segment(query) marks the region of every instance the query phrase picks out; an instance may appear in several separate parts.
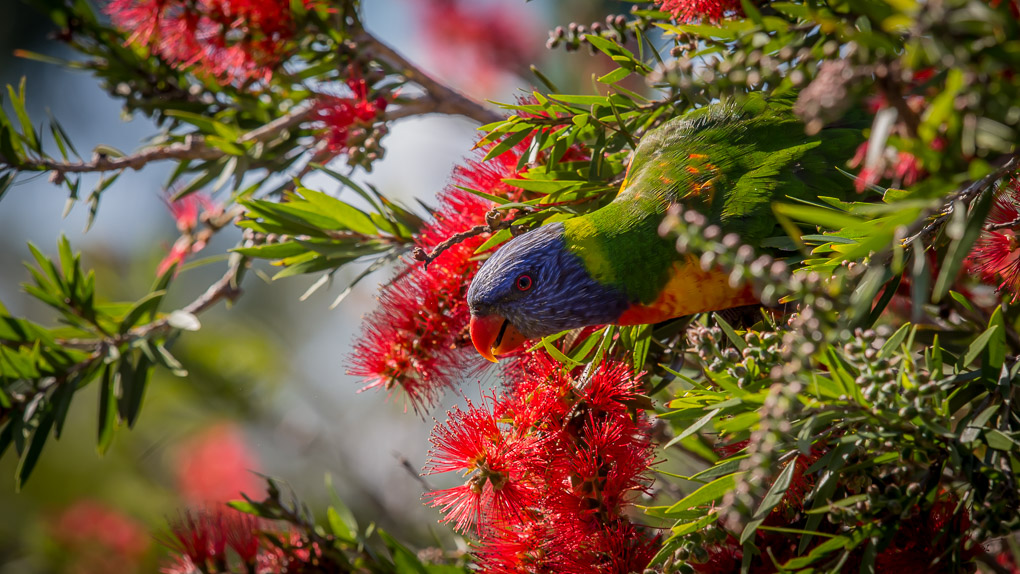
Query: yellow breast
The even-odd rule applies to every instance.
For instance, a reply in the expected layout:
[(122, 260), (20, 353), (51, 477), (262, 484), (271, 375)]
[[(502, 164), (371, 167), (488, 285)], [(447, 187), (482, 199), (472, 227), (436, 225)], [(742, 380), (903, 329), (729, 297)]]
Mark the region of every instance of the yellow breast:
[(654, 323), (677, 317), (759, 303), (759, 299), (753, 292), (749, 285), (742, 285), (737, 288), (730, 287), (728, 273), (717, 268), (704, 272), (696, 258), (689, 256), (674, 263), (669, 281), (656, 301), (648, 305), (632, 305), (616, 322), (621, 325), (630, 325)]

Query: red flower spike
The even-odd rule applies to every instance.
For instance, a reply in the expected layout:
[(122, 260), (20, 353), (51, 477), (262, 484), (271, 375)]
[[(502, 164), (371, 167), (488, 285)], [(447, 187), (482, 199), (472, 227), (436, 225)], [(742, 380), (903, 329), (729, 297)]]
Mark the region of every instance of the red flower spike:
[(534, 24), (523, 14), (512, 11), (501, 5), (491, 5), (481, 9), (464, 8), (475, 3), (464, 0), (427, 0), (421, 3), (423, 11), (421, 27), (426, 37), (426, 43), (442, 73), (452, 75), (470, 82), (473, 89), (485, 92), (495, 84), (500, 72), (514, 72), (527, 69), (529, 63), (535, 59), (534, 43), (528, 36), (535, 28)]
[(858, 193), (866, 191), (870, 186), (878, 184), (883, 178), (891, 180), (891, 187), (908, 187), (914, 184), (926, 175), (918, 158), (907, 152), (899, 151), (891, 147), (886, 147), (872, 166), (866, 163), (869, 145), (866, 141), (859, 146), (854, 156), (848, 163), (851, 167), (862, 166), (855, 181), (855, 187)]
[(388, 102), (383, 97), (368, 101), (369, 85), (356, 71), (350, 70), (345, 81), (352, 94), (350, 97), (341, 97), (325, 94), (318, 94), (312, 114), (325, 125), (326, 142), (331, 152), (338, 154), (345, 153), (350, 146), (350, 133), (352, 126), (367, 129), (382, 118)]
[[(289, 3), (276, 0), (112, 0), (105, 9), (117, 27), (131, 32), (126, 43), (145, 46), (153, 53), (179, 69), (193, 68), (198, 74), (211, 76), (224, 85), (239, 85), (252, 81), (269, 82), (275, 67), (279, 65), (286, 55), (285, 46), (294, 35), (295, 27)], [(315, 0), (305, 0), (306, 7), (315, 4)]]
[(713, 23), (718, 23), (726, 17), (744, 15), (740, 0), (655, 0), (662, 10), (671, 13), (676, 21), (683, 23), (697, 23), (705, 21)]
[(984, 231), (976, 242), (968, 259), (987, 282), (998, 283), (998, 290), (1010, 293), (1012, 303), (1020, 299), (1020, 238), (1017, 234), (1020, 225), (1006, 225), (1020, 219), (1020, 179), (1012, 179), (1000, 192), (987, 218), (987, 225), (1006, 227), (998, 230)]
[[(463, 529), (477, 523), (478, 549), (475, 555), (483, 571), (500, 573), (535, 572), (590, 572), (612, 574), (642, 569), (657, 549), (655, 539), (625, 516), (632, 494), (644, 490), (650, 481), (646, 474), (652, 462), (652, 449), (640, 411), (622, 404), (638, 394), (635, 377), (626, 365), (611, 362), (592, 368), (586, 375), (583, 369), (568, 371), (542, 351), (520, 356), (509, 362), (504, 372), (511, 381), (508, 396), (488, 401), (492, 413), (471, 406), (468, 412), (453, 410), (450, 421), (433, 434), (434, 452), (430, 470), (461, 470), (467, 461), (477, 464), (467, 485), (434, 493), (433, 504), (444, 506), (447, 521), (454, 521)], [(504, 511), (492, 512), (485, 488), (491, 485), (492, 468), (507, 469), (507, 484), (521, 487), (504, 498)], [(452, 449), (450, 442), (464, 447)]]
[(215, 203), (205, 194), (201, 192), (196, 192), (175, 201), (170, 200), (171, 194), (167, 193), (163, 199), (175, 221), (178, 230), (182, 235), (175, 242), (166, 256), (162, 259), (157, 268), (156, 275), (161, 276), (167, 272), (172, 266), (182, 264), (189, 254), (200, 252), (206, 245), (205, 239), (201, 239), (194, 233), (200, 223), (200, 211), (210, 215), (219, 215), (222, 211), (223, 207)]
[(176, 449), (174, 458), (177, 489), (186, 501), (194, 506), (221, 505), (227, 501), (240, 498), (245, 494), (254, 498), (262, 496), (265, 492), (263, 484), (252, 471), (260, 468), (258, 459), (247, 443), (241, 429), (230, 423), (218, 423), (207, 428), (185, 441)]
[(479, 533), (485, 528), (509, 523), (520, 518), (525, 508), (535, 501), (534, 485), (530, 476), (531, 470), (541, 464), (541, 440), (536, 436), (514, 437), (502, 431), (489, 408), (477, 408), (469, 402), (467, 412), (455, 407), (446, 423), (435, 428), (430, 439), (434, 446), (426, 472), (430, 474), (455, 470), (467, 472), (468, 481), (461, 486), (429, 493), (432, 506), (440, 506), (446, 516), (442, 522), (453, 522), (457, 530), (464, 531), (474, 525)]
[(227, 544), (238, 556), (245, 565), (252, 565), (256, 563), (259, 551), (260, 541), (258, 534), (259, 524), (258, 517), (237, 511), (226, 511), (224, 515), (224, 524)]
[(171, 562), (166, 562), (160, 565), (159, 570), (160, 574), (198, 574), (201, 572), (190, 559), (185, 555), (178, 555), (170, 557)]
[(172, 521), (170, 525), (172, 538), (163, 543), (175, 552), (186, 557), (194, 564), (203, 569), (209, 560), (222, 559), (226, 546), (226, 534), (223, 528), (222, 516), (218, 513), (187, 510), (182, 513), (178, 520)]
[[(466, 302), (467, 287), (481, 263), (473, 259), (475, 250), (489, 238), (484, 235), (470, 238), (448, 249), (425, 269), (419, 262), (409, 262), (395, 281), (383, 288), (379, 308), (364, 321), (364, 330), (350, 358), (350, 374), (362, 377), (368, 384), (362, 389), (382, 388), (391, 391), (399, 385), (416, 411), (431, 406), (467, 367), (481, 368), (483, 361), (475, 352), (466, 333), (470, 315)], [(514, 148), (487, 162), (470, 161), (454, 170), (452, 185), (441, 193), (434, 219), (421, 230), (416, 242), (421, 249), (429, 251), (452, 235), (485, 223), (485, 215), (495, 204), (457, 187), (466, 187), (513, 200), (520, 198), (520, 191), (505, 184), (502, 180), (517, 178), (517, 164), (522, 153), (526, 153), (530, 142), (526, 140)]]
[(549, 568), (543, 568), (547, 552), (545, 548), (550, 537), (550, 525), (546, 522), (527, 519), (521, 523), (514, 524), (512, 528), (498, 528), (490, 530), (487, 536), (480, 541), (475, 552), (477, 559), (487, 574), (531, 574), (537, 572), (547, 572)]

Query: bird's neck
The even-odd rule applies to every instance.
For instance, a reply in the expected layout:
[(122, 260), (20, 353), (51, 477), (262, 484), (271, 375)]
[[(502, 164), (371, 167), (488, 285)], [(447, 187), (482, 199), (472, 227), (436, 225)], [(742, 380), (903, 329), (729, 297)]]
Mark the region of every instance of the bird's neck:
[(590, 275), (601, 284), (612, 286), (624, 292), (633, 304), (653, 304), (670, 278), (673, 262), (680, 258), (672, 242), (659, 236), (658, 227), (664, 215), (665, 205), (658, 205), (652, 201), (621, 201), (617, 200), (594, 212), (564, 222), (564, 239), (569, 249), (580, 257)]

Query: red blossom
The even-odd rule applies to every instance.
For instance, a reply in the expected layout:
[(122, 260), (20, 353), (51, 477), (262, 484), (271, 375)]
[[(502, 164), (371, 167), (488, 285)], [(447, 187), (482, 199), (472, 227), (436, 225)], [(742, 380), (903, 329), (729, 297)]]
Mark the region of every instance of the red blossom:
[[(174, 66), (183, 69), (194, 67), (196, 72), (214, 77), (223, 84), (241, 84), (251, 81), (269, 82), (274, 70), (286, 56), (286, 44), (294, 36), (295, 26), (289, 3), (276, 0), (112, 0), (105, 9), (118, 28), (129, 32), (127, 42), (145, 47)], [(306, 7), (314, 4), (314, 0), (305, 0)]]
[(870, 166), (868, 156), (869, 142), (865, 141), (858, 148), (854, 156), (848, 164), (852, 167), (862, 166), (855, 181), (855, 185), (858, 192), (863, 192), (871, 186), (879, 183), (883, 178), (891, 180), (891, 187), (909, 187), (924, 177), (925, 173), (921, 165), (920, 160), (910, 153), (897, 150), (888, 145), (879, 156), (871, 159)]
[[(379, 307), (364, 322), (363, 332), (351, 356), (349, 373), (363, 378), (368, 383), (364, 389), (381, 388), (391, 391), (398, 386), (403, 389), (410, 404), (418, 411), (432, 405), (444, 389), (449, 388), (461, 373), (484, 364), (473, 348), (466, 332), (470, 314), (465, 300), (468, 284), (481, 263), (475, 258), (475, 252), (489, 237), (484, 234), (466, 240), (448, 249), (426, 268), (417, 262), (408, 262), (394, 281), (382, 289)], [(416, 239), (416, 244), (425, 251), (430, 251), (452, 235), (485, 223), (485, 215), (495, 204), (460, 188), (463, 187), (514, 200), (522, 193), (501, 181), (518, 177), (517, 165), (522, 153), (527, 153), (528, 140), (487, 162), (471, 161), (454, 169), (452, 185), (439, 195), (439, 206), (432, 221), (425, 225)]]
[(336, 154), (344, 153), (351, 145), (351, 128), (367, 129), (382, 118), (388, 102), (383, 98), (368, 99), (369, 87), (365, 79), (351, 70), (345, 82), (353, 94), (349, 97), (342, 97), (326, 94), (318, 94), (312, 115), (324, 124), (326, 141), (330, 151)]
[[(651, 484), (647, 474), (653, 460), (647, 426), (639, 409), (632, 405), (640, 389), (633, 372), (623, 363), (607, 362), (588, 369), (566, 369), (542, 351), (517, 356), (507, 367), (508, 392), (477, 407), (469, 403), (468, 410), (453, 409), (449, 422), (434, 429), (431, 471), (462, 470), (474, 465), (468, 485), (440, 492), (432, 504), (442, 504), (446, 521), (478, 523), (476, 556), (483, 571), (502, 573), (521, 572), (610, 573), (641, 571), (657, 549), (658, 539), (626, 518), (633, 496)], [(489, 512), (482, 486), (493, 485), (492, 476), (496, 477), (495, 486), (515, 486), (499, 512)]]
[[(299, 551), (283, 552), (274, 544), (263, 539), (259, 534), (266, 527), (259, 518), (219, 505), (210, 505), (203, 508), (186, 510), (170, 523), (170, 537), (163, 540), (164, 544), (174, 552), (160, 570), (166, 574), (188, 574), (194, 572), (208, 572), (211, 565), (217, 566), (211, 571), (225, 571), (224, 566), (232, 562), (240, 561), (245, 571), (267, 574), (286, 571), (270, 565), (285, 565), (292, 561), (302, 561)], [(272, 533), (276, 539), (285, 539), (290, 535), (288, 531), (283, 533)]]
[(182, 234), (175, 242), (166, 256), (160, 261), (156, 271), (156, 276), (162, 276), (174, 265), (180, 266), (189, 255), (201, 251), (207, 244), (206, 234), (196, 233), (203, 211), (207, 216), (215, 216), (222, 213), (222, 206), (215, 203), (205, 194), (201, 192), (196, 192), (175, 200), (171, 200), (169, 192), (163, 199), (175, 221), (178, 231)]
[(50, 537), (70, 556), (74, 558), (76, 574), (99, 574), (112, 571), (128, 573), (137, 571), (143, 558), (150, 546), (150, 541), (143, 526), (134, 519), (103, 503), (91, 500), (79, 500), (64, 510), (47, 527)]
[(429, 493), (432, 506), (439, 506), (446, 516), (443, 522), (453, 522), (456, 529), (463, 531), (474, 525), (479, 533), (485, 525), (501, 525), (518, 521), (526, 508), (535, 502), (534, 484), (530, 476), (533, 467), (542, 464), (540, 447), (542, 440), (534, 436), (515, 436), (501, 429), (489, 408), (475, 408), (469, 400), (467, 411), (456, 408), (450, 412), (448, 421), (434, 429), (430, 439), (432, 443), (428, 473), (462, 471), (468, 474), (468, 481), (461, 486)]
[[(917, 572), (923, 574), (934, 574), (946, 571), (944, 565), (933, 561), (949, 552), (954, 545), (962, 544), (970, 525), (969, 514), (959, 503), (955, 496), (944, 492), (926, 513), (920, 513), (904, 521), (887, 547), (878, 554), (875, 561), (875, 569), (878, 574), (899, 574), (903, 572)], [(963, 551), (963, 559), (969, 559), (982, 550), (976, 545)]]
[(256, 498), (263, 494), (263, 485), (252, 472), (260, 467), (255, 456), (250, 450), (240, 430), (230, 423), (221, 423), (204, 430), (180, 445), (176, 450), (175, 465), (177, 488), (184, 499), (194, 506), (223, 503), (240, 498), (243, 493)]
[(227, 545), (227, 539), (222, 514), (218, 512), (197, 510), (186, 510), (175, 520), (170, 522), (171, 538), (165, 540), (164, 544), (178, 554), (186, 557), (191, 563), (204, 570), (210, 560), (226, 560), (224, 555)]
[(488, 91), (497, 78), (499, 73), (525, 71), (536, 56), (535, 42), (528, 38), (535, 26), (528, 18), (526, 13), (512, 12), (504, 5), (489, 5), (482, 9), (474, 7), (475, 3), (462, 0), (427, 0), (421, 3), (423, 12), (421, 28), (426, 35), (426, 43), (442, 73), (462, 79), (470, 84), (473, 90)]
[(237, 555), (244, 564), (251, 565), (256, 563), (260, 546), (260, 539), (258, 535), (259, 525), (259, 519), (255, 516), (248, 514), (234, 511), (225, 514), (226, 523), (225, 527), (227, 544)]
[(1020, 221), (1020, 179), (1012, 179), (1000, 192), (987, 218), (987, 225), (1003, 227), (1001, 229), (984, 231), (976, 242), (968, 260), (986, 281), (997, 283), (999, 291), (1004, 291), (1010, 294), (1013, 302), (1020, 298), (1020, 237), (1016, 234), (1020, 226), (1013, 222)]
[(654, 0), (659, 5), (663, 11), (670, 12), (675, 20), (682, 23), (696, 23), (704, 21), (717, 23), (727, 17), (743, 15), (743, 9), (740, 0)]
[(160, 574), (196, 574), (200, 572), (193, 562), (185, 555), (173, 555), (166, 561), (161, 564), (159, 570)]

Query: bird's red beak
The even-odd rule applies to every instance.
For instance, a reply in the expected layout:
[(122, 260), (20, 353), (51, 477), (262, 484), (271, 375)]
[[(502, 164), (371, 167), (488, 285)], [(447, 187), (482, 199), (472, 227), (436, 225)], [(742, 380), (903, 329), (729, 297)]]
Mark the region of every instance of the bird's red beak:
[(489, 361), (497, 362), (497, 356), (511, 352), (521, 346), (527, 339), (506, 319), (498, 315), (490, 315), (486, 316), (472, 316), (470, 322), (470, 333), (473, 344), (479, 353)]

